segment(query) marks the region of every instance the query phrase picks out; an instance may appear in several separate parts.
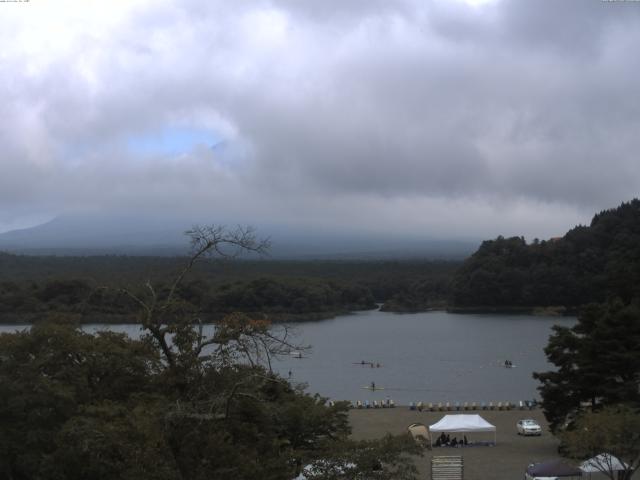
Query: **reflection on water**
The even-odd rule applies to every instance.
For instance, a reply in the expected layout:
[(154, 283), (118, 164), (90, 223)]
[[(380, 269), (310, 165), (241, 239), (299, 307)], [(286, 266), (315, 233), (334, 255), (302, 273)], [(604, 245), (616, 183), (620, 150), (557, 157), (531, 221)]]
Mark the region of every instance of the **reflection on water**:
[[(273, 365), (286, 379), (290, 371), (292, 381), (308, 383), (308, 391), (335, 399), (360, 400), (381, 400), (389, 397), (399, 404), (406, 404), (411, 401), (442, 402), (514, 401), (537, 397), (537, 384), (531, 377), (532, 372), (549, 369), (543, 350), (553, 324), (572, 325), (576, 319), (569, 318), (499, 315), (464, 315), (433, 312), (414, 314), (397, 314), (375, 311), (367, 311), (320, 322), (301, 323), (294, 326), (296, 343), (312, 345), (312, 350), (303, 352), (301, 358), (285, 357)], [(125, 332), (136, 339), (141, 333), (139, 325), (86, 325), (85, 330), (92, 332), (102, 329)], [(0, 326), (0, 332), (22, 329), (26, 326)], [(509, 369), (503, 367), (505, 359), (511, 360), (516, 367)], [(367, 390), (372, 383), (385, 390)]]

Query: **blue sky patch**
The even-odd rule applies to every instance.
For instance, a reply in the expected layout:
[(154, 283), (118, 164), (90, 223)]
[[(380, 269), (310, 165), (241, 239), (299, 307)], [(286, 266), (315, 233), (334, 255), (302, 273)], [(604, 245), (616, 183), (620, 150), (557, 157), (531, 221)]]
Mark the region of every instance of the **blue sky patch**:
[(179, 155), (190, 151), (198, 145), (204, 145), (212, 148), (221, 141), (214, 133), (209, 130), (190, 128), (164, 128), (164, 129), (130, 137), (127, 143), (129, 150), (135, 154), (148, 155)]

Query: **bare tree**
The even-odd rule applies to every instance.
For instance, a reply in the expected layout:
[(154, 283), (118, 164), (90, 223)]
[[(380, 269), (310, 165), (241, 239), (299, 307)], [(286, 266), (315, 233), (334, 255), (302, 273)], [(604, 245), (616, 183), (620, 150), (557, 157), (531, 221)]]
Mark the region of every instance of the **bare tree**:
[[(199, 312), (189, 311), (178, 296), (179, 287), (198, 261), (208, 257), (234, 258), (244, 253), (266, 254), (270, 245), (269, 239), (258, 239), (251, 227), (238, 227), (232, 230), (222, 226), (196, 226), (184, 233), (190, 238), (191, 250), (184, 267), (176, 274), (165, 295), (160, 295), (149, 280), (145, 285), (146, 294), (136, 294), (127, 288), (120, 291), (140, 306), (142, 318), (141, 323), (161, 352), (169, 367), (174, 368), (181, 364), (208, 361), (215, 361), (222, 365), (230, 365), (240, 361), (254, 365), (261, 364), (271, 370), (271, 357), (288, 354), (291, 350), (302, 348), (291, 343), (288, 328), (282, 328), (278, 334), (273, 332), (270, 323), (264, 318), (255, 319), (239, 313), (229, 315), (216, 326), (214, 334), (208, 337), (204, 333), (203, 324)], [(208, 355), (203, 354), (207, 349), (212, 352)]]

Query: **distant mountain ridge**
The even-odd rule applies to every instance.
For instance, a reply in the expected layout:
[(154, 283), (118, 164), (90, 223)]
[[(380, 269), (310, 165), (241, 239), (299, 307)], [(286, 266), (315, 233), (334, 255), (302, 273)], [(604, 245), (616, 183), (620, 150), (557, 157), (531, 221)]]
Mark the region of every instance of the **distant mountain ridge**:
[(640, 200), (634, 199), (613, 209), (602, 211), (594, 216), (589, 226), (577, 226), (562, 237), (546, 241), (535, 241), (528, 245), (522, 237), (502, 238), (483, 242), (479, 249), (467, 260), (455, 275), (452, 285), (452, 302), (455, 307), (535, 307), (562, 306), (573, 308), (592, 302), (601, 302), (607, 299), (618, 298), (627, 303), (640, 298)]
[[(83, 256), (108, 254), (142, 256), (171, 256), (187, 254), (189, 246), (185, 231), (198, 222), (192, 219), (161, 218), (155, 217), (150, 218), (122, 215), (100, 215), (76, 214), (56, 218), (46, 223), (30, 228), (10, 231), (0, 235), (0, 249), (8, 252), (32, 255), (79, 255)], [(359, 259), (363, 260), (405, 258), (463, 259), (473, 252), (479, 242), (474, 240), (403, 239), (387, 236), (318, 233), (266, 225), (257, 227), (257, 234), (272, 239), (271, 257), (293, 259)]]

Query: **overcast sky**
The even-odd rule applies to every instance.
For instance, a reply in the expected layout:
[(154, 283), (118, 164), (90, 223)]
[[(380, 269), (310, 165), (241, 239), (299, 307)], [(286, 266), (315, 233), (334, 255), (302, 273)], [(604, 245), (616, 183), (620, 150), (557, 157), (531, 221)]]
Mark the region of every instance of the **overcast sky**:
[(544, 238), (562, 234), (571, 226), (589, 221), (593, 213), (639, 195), (640, 176), (640, 2), (587, 0), (474, 1), (450, 0), (95, 1), (32, 0), (27, 3), (0, 2), (0, 119), (0, 231), (26, 226), (72, 211), (151, 212), (161, 215), (205, 216), (213, 222), (254, 223), (414, 236), (485, 238), (515, 234)]

